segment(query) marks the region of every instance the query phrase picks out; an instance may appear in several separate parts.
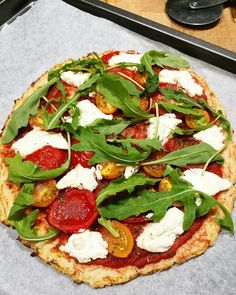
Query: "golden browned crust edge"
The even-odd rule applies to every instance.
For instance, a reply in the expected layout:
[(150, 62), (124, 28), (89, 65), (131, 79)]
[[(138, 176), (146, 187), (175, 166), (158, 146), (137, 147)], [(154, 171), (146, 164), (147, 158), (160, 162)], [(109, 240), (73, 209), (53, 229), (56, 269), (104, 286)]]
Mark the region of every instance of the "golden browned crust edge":
[[(147, 265), (141, 269), (134, 266), (129, 266), (117, 269), (95, 265), (90, 266), (78, 263), (76, 259), (68, 257), (68, 254), (53, 249), (59, 241), (56, 239), (39, 243), (32, 243), (19, 239), (24, 245), (33, 249), (38, 257), (55, 268), (72, 277), (76, 283), (85, 282), (96, 288), (103, 287), (103, 286), (127, 282), (139, 275), (143, 275), (170, 268), (175, 263), (180, 264), (193, 257), (202, 254), (209, 246), (213, 245), (220, 231), (220, 227), (215, 223), (214, 218), (216, 214), (221, 215), (220, 209), (214, 209), (208, 216), (199, 230), (183, 245), (178, 249), (176, 255), (171, 258), (163, 260), (157, 263)], [(8, 171), (1, 153), (3, 147), (0, 142), (0, 222), (8, 224), (7, 217), (18, 191), (18, 187), (7, 180)], [(234, 183), (236, 180), (236, 147), (234, 143), (230, 143), (223, 153), (225, 159), (225, 163), (223, 169), (223, 177), (227, 178)], [(217, 98), (208, 86), (203, 78), (198, 76), (191, 70), (191, 74), (196, 77), (201, 85), (205, 89), (208, 99), (209, 105), (216, 109), (220, 109), (224, 111)], [(219, 200), (230, 212), (232, 212), (236, 195), (236, 187), (231, 187), (228, 191), (220, 193)], [(21, 98), (16, 101), (13, 111), (30, 95), (39, 87), (43, 85), (47, 80), (48, 71), (35, 82), (34, 81)], [(6, 125), (11, 116), (10, 114), (5, 124)], [(61, 66), (61, 64), (54, 66), (54, 68)]]

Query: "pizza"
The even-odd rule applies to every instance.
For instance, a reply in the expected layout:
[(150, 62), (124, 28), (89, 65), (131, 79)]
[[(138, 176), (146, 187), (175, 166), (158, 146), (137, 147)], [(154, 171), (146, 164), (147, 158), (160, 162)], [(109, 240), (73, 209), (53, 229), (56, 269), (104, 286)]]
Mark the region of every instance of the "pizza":
[(234, 183), (236, 179), (235, 145), (232, 141), (232, 129), (217, 98), (203, 78), (191, 70), (188, 62), (180, 56), (154, 50), (142, 54), (132, 51), (110, 51), (100, 54), (94, 52), (77, 60), (68, 60), (52, 68), (31, 85), (21, 98), (17, 101), (2, 130), (0, 148), (0, 221), (15, 228), (19, 236), (19, 240), (46, 263), (70, 276), (77, 282), (85, 282), (96, 288), (129, 281), (137, 276), (164, 270), (201, 254), (215, 242), (221, 228), (234, 232), (231, 216), (235, 195)]

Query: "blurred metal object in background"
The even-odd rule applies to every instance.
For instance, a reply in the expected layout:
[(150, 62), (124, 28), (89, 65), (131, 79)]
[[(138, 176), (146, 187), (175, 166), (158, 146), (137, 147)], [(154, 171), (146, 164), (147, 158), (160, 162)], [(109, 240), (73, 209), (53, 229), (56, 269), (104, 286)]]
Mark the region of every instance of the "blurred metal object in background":
[(229, 0), (168, 0), (166, 6), (166, 11), (169, 16), (174, 20), (178, 22), (186, 25), (199, 26), (208, 25), (213, 23), (217, 21), (220, 17), (223, 11), (223, 4)]

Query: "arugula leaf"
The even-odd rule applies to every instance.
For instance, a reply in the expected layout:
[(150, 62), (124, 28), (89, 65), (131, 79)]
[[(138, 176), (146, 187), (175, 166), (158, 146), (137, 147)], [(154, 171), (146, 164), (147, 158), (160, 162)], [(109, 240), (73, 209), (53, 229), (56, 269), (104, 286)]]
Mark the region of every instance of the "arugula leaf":
[(57, 81), (56, 88), (62, 93), (62, 97), (65, 98), (67, 94), (67, 92), (61, 80), (60, 79)]
[(150, 75), (152, 74), (148, 73), (146, 82), (146, 86), (144, 92), (141, 94), (145, 96), (145, 95), (149, 95), (153, 93), (157, 88), (159, 84), (159, 79), (158, 75), (154, 74), (155, 75)]
[(36, 166), (33, 162), (29, 161), (23, 161), (22, 157), (18, 154), (16, 154), (16, 156), (12, 158), (6, 158), (5, 161), (8, 166), (8, 179), (15, 183), (15, 184), (19, 185), (22, 183), (28, 183), (36, 181), (49, 179), (57, 177), (64, 173), (68, 168), (70, 163), (70, 161), (69, 156), (66, 162), (60, 167), (55, 169), (49, 170), (44, 170)]
[(159, 102), (158, 105), (166, 109), (168, 111), (166, 112), (173, 113), (171, 112), (176, 111), (185, 114), (191, 114), (195, 116), (200, 118), (205, 117), (201, 114), (200, 114), (198, 110), (196, 109), (184, 106), (170, 103), (164, 102)]
[(5, 128), (1, 139), (3, 144), (6, 144), (10, 142), (15, 138), (18, 133), (18, 130), (22, 127), (26, 127), (28, 124), (29, 116), (32, 115), (36, 115), (40, 101), (41, 97), (47, 94), (49, 87), (56, 83), (58, 79), (54, 78), (51, 80), (43, 86), (39, 88), (24, 101), (13, 113), (10, 119)]
[(87, 94), (88, 89), (92, 87), (92, 85), (96, 82), (100, 75), (101, 74), (96, 74), (94, 75), (93, 75), (80, 86), (78, 91), (76, 92), (75, 93), (72, 98), (71, 98), (62, 104), (60, 106), (56, 112), (52, 114), (47, 114), (45, 115), (46, 119), (45, 121), (46, 123), (46, 130), (50, 130), (55, 128), (60, 127), (60, 122), (61, 118), (65, 112), (67, 110), (73, 106), (77, 101), (79, 97)]
[(203, 106), (200, 104), (194, 101), (194, 99), (187, 96), (182, 90), (178, 90), (168, 86), (167, 89), (159, 89), (159, 91), (163, 94), (164, 98), (163, 96), (164, 101), (167, 101), (174, 100), (177, 102), (184, 103), (184, 106), (187, 107), (196, 107), (202, 109), (203, 109)]
[(126, 151), (121, 147), (115, 146), (107, 143), (104, 134), (95, 134), (87, 128), (80, 128), (75, 136), (76, 140), (77, 139), (81, 142), (72, 146), (72, 149), (76, 151), (94, 151), (95, 155), (89, 160), (89, 165), (93, 165), (96, 163), (111, 161), (122, 164), (130, 165), (134, 165), (141, 161), (145, 159), (149, 156), (150, 152), (144, 152), (142, 153), (133, 147), (129, 147)]
[(96, 204), (99, 205), (105, 200), (111, 196), (115, 195), (119, 192), (126, 191), (126, 190), (130, 193), (138, 186), (142, 186), (148, 184), (153, 185), (161, 179), (149, 178), (144, 175), (145, 174), (139, 173), (134, 175), (133, 175), (126, 179), (123, 176), (115, 180), (111, 181), (107, 187), (101, 191), (100, 192), (96, 201)]
[(216, 217), (215, 220), (220, 226), (221, 224), (221, 227), (229, 231), (230, 231), (231, 234), (234, 234), (234, 226), (232, 218), (230, 214), (226, 208), (218, 201), (217, 202), (218, 206), (220, 207), (223, 212), (225, 217), (223, 219)]
[(152, 68), (153, 65), (159, 65), (157, 66), (164, 68), (162, 67), (167, 66), (173, 68), (187, 68), (189, 67), (189, 63), (181, 57), (178, 55), (171, 55), (165, 52), (161, 51), (149, 50), (151, 51), (147, 51), (142, 57), (141, 60), (141, 64), (145, 66), (146, 70), (152, 75), (154, 75), (154, 72)]
[[(149, 165), (164, 164), (168, 164), (180, 167), (184, 167), (188, 164), (196, 164), (205, 163), (210, 157), (216, 153), (215, 149), (209, 145), (203, 142), (200, 143), (192, 146), (185, 147), (179, 150), (174, 151), (157, 160), (149, 162), (142, 163), (143, 166)], [(224, 159), (220, 154), (218, 155), (212, 159), (220, 164), (222, 164), (224, 160)]]
[(53, 228), (49, 228), (47, 234), (38, 237), (37, 230), (31, 230), (39, 213), (39, 209), (32, 211), (29, 215), (25, 215), (24, 209), (28, 206), (33, 205), (34, 201), (32, 193), (34, 184), (30, 183), (28, 184), (24, 184), (17, 196), (13, 205), (10, 210), (8, 218), (10, 222), (16, 229), (19, 235), (24, 239), (29, 241), (38, 242), (42, 241), (47, 240), (58, 235), (59, 232)]
[(130, 119), (129, 121), (121, 119), (112, 120), (102, 119), (97, 119), (89, 125), (87, 127), (93, 131), (94, 132), (106, 135), (111, 134), (116, 134), (116, 135), (123, 131), (128, 125), (132, 124), (132, 122)]
[[(225, 215), (223, 219), (217, 221), (232, 232), (233, 232), (232, 221), (231, 217), (227, 210), (212, 197), (194, 189), (191, 184), (181, 179), (177, 170), (175, 170), (170, 173), (173, 188), (170, 192), (154, 192), (146, 190), (136, 191), (135, 194), (125, 196), (114, 201), (109, 201), (101, 207), (99, 209), (101, 216), (105, 218), (115, 218), (119, 220), (123, 220), (131, 216), (136, 216), (149, 211), (153, 212), (152, 220), (159, 221), (165, 216), (167, 210), (177, 201), (182, 203), (184, 207), (184, 220), (183, 227), (185, 231), (189, 229), (196, 217), (202, 216), (208, 213), (210, 209), (218, 204), (222, 209)], [(198, 208), (195, 202), (199, 196), (201, 199), (201, 203)]]
[(81, 71), (99, 72), (102, 73), (105, 71), (106, 67), (98, 56), (95, 57), (97, 58), (80, 59), (73, 61), (70, 62), (55, 70), (50, 71), (48, 75), (48, 79), (49, 81), (54, 78), (56, 77), (60, 77), (61, 73), (67, 71), (71, 70), (76, 72)]
[(102, 217), (98, 218), (98, 223), (105, 227), (114, 237), (119, 237), (119, 232), (115, 229), (113, 227), (110, 219), (106, 219)]
[[(136, 88), (133, 83), (122, 78), (112, 73), (106, 73), (98, 79), (98, 89), (100, 93), (104, 96), (107, 102), (116, 107), (122, 110), (125, 116), (137, 119), (146, 119), (151, 117), (152, 115), (148, 113), (141, 110), (140, 107), (140, 100), (136, 96), (131, 99), (129, 95), (134, 95), (134, 89)], [(137, 88), (135, 91), (138, 91)]]
[(157, 138), (149, 139), (142, 139), (144, 140), (134, 139), (129, 138), (127, 139), (114, 139), (110, 140), (110, 142), (114, 142), (119, 143), (125, 148), (130, 147), (132, 143), (136, 145), (145, 151), (149, 151), (150, 149), (150, 148), (155, 150), (159, 150), (163, 147)]

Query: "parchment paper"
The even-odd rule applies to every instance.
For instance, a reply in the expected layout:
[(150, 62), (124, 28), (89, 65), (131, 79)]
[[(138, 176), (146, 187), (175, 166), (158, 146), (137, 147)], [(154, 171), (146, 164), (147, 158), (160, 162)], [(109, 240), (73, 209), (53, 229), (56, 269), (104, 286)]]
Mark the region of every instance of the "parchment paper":
[[(59, 0), (39, 0), (37, 4), (27, 13), (8, 26), (4, 27), (0, 34), (0, 126), (4, 122), (13, 105), (13, 100), (19, 97), (33, 81), (37, 79), (42, 73), (55, 64), (71, 57), (77, 58), (92, 51), (100, 52), (112, 49), (133, 49), (143, 52), (150, 49), (159, 49), (171, 52), (176, 52), (175, 50), (159, 43), (145, 38), (104, 19), (95, 17), (66, 4)], [(85, 284), (77, 285), (69, 278), (43, 263), (38, 259), (30, 257), (31, 251), (16, 241), (16, 232), (0, 224), (0, 295), (52, 295), (97, 294), (101, 295), (116, 294), (150, 294), (168, 295), (173, 294), (179, 295), (196, 294), (236, 294), (236, 240), (226, 232), (222, 231), (215, 246), (210, 249), (203, 255), (179, 266), (175, 266), (164, 272), (138, 278), (126, 284), (96, 290)], [(207, 79), (212, 88), (221, 99), (232, 125), (236, 128), (235, 103), (236, 84), (234, 75), (203, 62), (186, 56), (191, 63), (194, 70)], [(236, 221), (235, 211), (233, 217)]]

